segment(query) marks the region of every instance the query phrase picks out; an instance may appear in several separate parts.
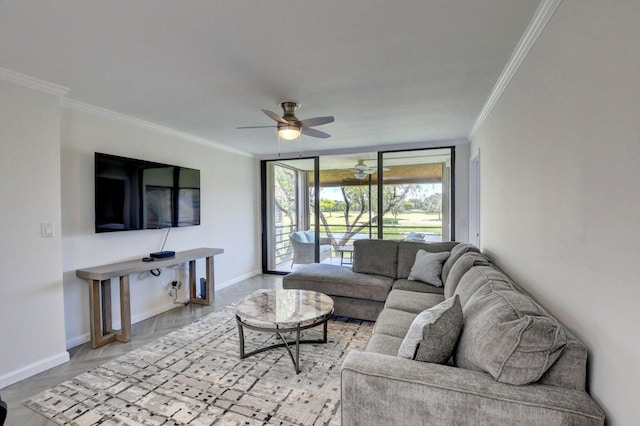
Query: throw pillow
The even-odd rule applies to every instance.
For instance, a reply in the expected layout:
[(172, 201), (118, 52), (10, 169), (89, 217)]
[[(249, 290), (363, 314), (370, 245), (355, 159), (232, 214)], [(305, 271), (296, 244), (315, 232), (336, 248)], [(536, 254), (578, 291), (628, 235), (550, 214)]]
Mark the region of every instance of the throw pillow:
[(515, 290), (509, 282), (489, 281), (475, 292), (464, 307), (464, 326), (456, 349), (455, 360), (458, 367), (487, 372), (500, 382), (517, 385), (522, 385), (538, 381), (564, 351), (567, 341), (564, 329), (555, 319), (549, 316), (528, 296)]
[(437, 305), (420, 313), (413, 321), (398, 351), (399, 357), (434, 363), (445, 363), (450, 359), (458, 339), (463, 323), (462, 309), (457, 296), (445, 300)]
[(306, 243), (307, 241), (306, 235), (305, 235), (303, 231), (297, 231), (292, 233), (291, 232), (291, 237), (294, 241)]
[(306, 235), (307, 242), (311, 243), (315, 243), (315, 232), (312, 230), (306, 230), (308, 231), (304, 231), (305, 237)]
[(450, 254), (448, 252), (431, 253), (421, 249), (417, 251), (415, 261), (407, 280), (421, 281), (438, 287), (443, 287), (441, 275), (443, 264)]

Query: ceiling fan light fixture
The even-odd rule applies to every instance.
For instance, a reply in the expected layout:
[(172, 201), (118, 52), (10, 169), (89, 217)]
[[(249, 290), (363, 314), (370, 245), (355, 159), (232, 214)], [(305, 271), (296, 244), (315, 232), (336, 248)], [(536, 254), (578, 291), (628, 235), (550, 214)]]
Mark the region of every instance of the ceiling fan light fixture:
[(355, 173), (355, 177), (358, 179), (363, 179), (368, 176), (368, 174), (363, 172), (357, 172), (359, 173)]
[(299, 126), (290, 124), (278, 124), (278, 133), (279, 137), (285, 140), (289, 141), (297, 139), (301, 135), (301, 130)]
[(362, 171), (366, 170), (370, 167), (365, 164), (364, 165), (364, 160), (358, 160), (358, 163), (353, 167), (356, 169)]

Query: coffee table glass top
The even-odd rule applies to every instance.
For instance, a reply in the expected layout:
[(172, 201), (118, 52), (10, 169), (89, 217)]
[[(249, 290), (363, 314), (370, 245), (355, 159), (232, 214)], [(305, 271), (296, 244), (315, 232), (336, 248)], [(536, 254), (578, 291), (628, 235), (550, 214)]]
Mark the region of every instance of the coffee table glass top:
[(315, 322), (320, 318), (330, 315), (333, 310), (333, 300), (328, 296), (318, 292), (303, 290), (289, 290), (282, 289), (254, 293), (241, 300), (236, 306), (236, 315), (245, 323), (264, 328), (279, 328), (298, 327), (307, 323)]

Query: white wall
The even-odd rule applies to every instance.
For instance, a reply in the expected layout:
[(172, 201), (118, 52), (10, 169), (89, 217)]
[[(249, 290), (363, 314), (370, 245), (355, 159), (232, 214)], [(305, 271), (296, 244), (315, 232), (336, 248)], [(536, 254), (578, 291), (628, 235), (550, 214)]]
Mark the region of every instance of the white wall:
[[(250, 157), (212, 148), (105, 115), (82, 111), (82, 109), (64, 107), (62, 111), (62, 219), (65, 322), (68, 348), (89, 340), (88, 283), (74, 275), (77, 269), (142, 257), (160, 249), (167, 230), (146, 230), (95, 234), (94, 229), (94, 151), (177, 165), (201, 170), (201, 226), (171, 229), (165, 248), (177, 251), (200, 247), (217, 247), (225, 249), (225, 254), (214, 257), (216, 288), (220, 288), (258, 273), (260, 269), (259, 172), (258, 160)], [(163, 288), (176, 277), (174, 271), (165, 269), (160, 277), (154, 277), (147, 273), (131, 277), (131, 315), (134, 323), (173, 307), (172, 301)], [(114, 303), (114, 327), (119, 327), (119, 307)], [(198, 261), (198, 277), (204, 277), (204, 260)], [(179, 278), (186, 283), (186, 271), (180, 271)], [(112, 285), (115, 296), (118, 289), (117, 280), (113, 280)]]
[(640, 344), (638, 329), (640, 322), (640, 225), (640, 192), (637, 187), (640, 180), (640, 83), (640, 2), (633, 0), (607, 2), (564, 0), (491, 113), (472, 139), (472, 152), (482, 151), (481, 188), (481, 217), (482, 249), (491, 256), (513, 277), (583, 339), (590, 349), (590, 392), (606, 412), (609, 424), (636, 425), (640, 417)]
[[(65, 332), (64, 328), (60, 199), (60, 146), (59, 142), (60, 110), (58, 97), (5, 82), (0, 80), (0, 190), (1, 198), (0, 221), (0, 239), (4, 249), (0, 261), (0, 322), (2, 329), (0, 348), (0, 388), (69, 360), (65, 347)], [(54, 225), (55, 237), (46, 238), (41, 237), (41, 222)]]
[(469, 242), (469, 170), (470, 148), (470, 144), (459, 144), (455, 146), (455, 239), (456, 242)]

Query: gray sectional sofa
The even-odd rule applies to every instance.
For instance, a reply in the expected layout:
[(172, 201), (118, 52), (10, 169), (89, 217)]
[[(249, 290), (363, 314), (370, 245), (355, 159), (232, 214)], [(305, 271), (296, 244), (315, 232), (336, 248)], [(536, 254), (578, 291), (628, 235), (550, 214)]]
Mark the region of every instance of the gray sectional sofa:
[[(373, 333), (364, 351), (354, 351), (348, 354), (342, 366), (342, 425), (412, 425), (439, 424), (604, 425), (604, 414), (587, 392), (587, 347), (474, 247), (468, 244), (403, 242), (374, 240), (362, 240), (355, 243), (353, 271), (337, 265), (310, 265), (283, 277), (283, 287), (317, 290), (334, 298), (336, 315), (376, 321)], [(405, 338), (410, 328), (415, 329), (418, 317), (427, 317), (444, 305), (455, 306), (460, 312), (459, 328), (447, 325), (448, 338), (454, 338), (455, 345), (444, 363), (419, 361), (421, 349), (442, 341), (432, 334), (439, 320), (421, 330), (424, 334), (412, 360), (398, 356), (399, 349), (407, 343)], [(449, 252), (441, 272), (442, 288), (409, 278), (415, 272), (418, 249), (432, 253)]]

